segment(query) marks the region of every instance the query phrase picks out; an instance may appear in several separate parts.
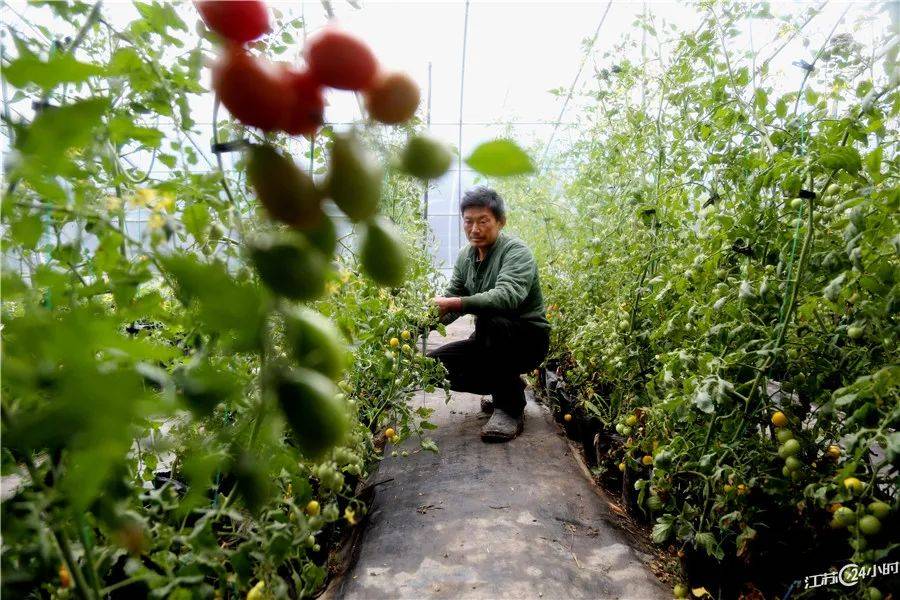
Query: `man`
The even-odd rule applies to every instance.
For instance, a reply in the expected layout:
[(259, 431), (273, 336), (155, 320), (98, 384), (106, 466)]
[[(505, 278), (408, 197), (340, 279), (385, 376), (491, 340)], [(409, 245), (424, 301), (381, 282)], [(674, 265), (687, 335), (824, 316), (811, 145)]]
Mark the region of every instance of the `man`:
[(469, 246), (461, 250), (455, 265), (452, 278), (443, 295), (434, 299), (444, 323), (449, 323), (463, 314), (475, 314), (475, 332), (466, 340), (450, 343), (431, 351), (428, 355), (441, 361), (448, 371), (452, 390), (492, 396), (492, 401), (482, 400), (482, 410), (493, 413), (480, 432), (483, 441), (510, 441), (520, 434), (524, 426), (525, 384), (519, 375), (535, 368), (543, 362), (549, 347), (549, 323), (546, 318), (536, 263), (531, 252), (523, 242), (502, 232), (506, 219), (503, 201), (495, 190), (479, 186), (468, 191), (461, 200), (460, 209)]

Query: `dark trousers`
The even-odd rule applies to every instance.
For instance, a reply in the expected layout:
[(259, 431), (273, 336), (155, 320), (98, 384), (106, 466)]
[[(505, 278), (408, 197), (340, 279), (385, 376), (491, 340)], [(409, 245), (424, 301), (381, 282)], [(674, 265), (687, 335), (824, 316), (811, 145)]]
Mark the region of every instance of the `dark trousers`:
[(542, 363), (549, 349), (549, 330), (520, 320), (485, 316), (476, 318), (475, 332), (468, 339), (449, 343), (429, 352), (427, 356), (440, 360), (448, 371), (451, 390), (492, 396), (495, 408), (501, 409), (514, 416), (521, 414), (525, 406), (524, 384), (518, 374), (533, 370)]

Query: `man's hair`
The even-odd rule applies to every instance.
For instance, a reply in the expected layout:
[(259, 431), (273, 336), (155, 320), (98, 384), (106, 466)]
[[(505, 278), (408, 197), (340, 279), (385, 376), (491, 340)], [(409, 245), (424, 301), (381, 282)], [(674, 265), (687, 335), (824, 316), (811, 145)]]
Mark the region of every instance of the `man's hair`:
[(468, 190), (464, 195), (460, 202), (460, 213), (464, 213), (466, 209), (473, 207), (481, 207), (488, 208), (494, 215), (498, 221), (504, 221), (506, 217), (506, 213), (503, 200), (499, 194), (493, 189), (483, 186), (477, 186)]

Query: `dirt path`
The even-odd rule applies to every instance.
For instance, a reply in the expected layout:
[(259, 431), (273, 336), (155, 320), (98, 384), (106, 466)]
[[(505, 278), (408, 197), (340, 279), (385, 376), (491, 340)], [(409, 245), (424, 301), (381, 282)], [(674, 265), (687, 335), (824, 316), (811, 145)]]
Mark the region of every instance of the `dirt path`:
[[(399, 450), (408, 449), (410, 456), (390, 458), (390, 445), (374, 481), (394, 478), (378, 488), (355, 563), (341, 579), (335, 581), (325, 595), (330, 598), (528, 598), (654, 599), (672, 597), (643, 562), (651, 558), (634, 550), (623, 535), (606, 522), (612, 516), (583, 476), (548, 411), (529, 398), (524, 434), (509, 444), (484, 444), (478, 433), (487, 417), (479, 412), (479, 396), (454, 392), (452, 401), (446, 406), (442, 394), (419, 395), (418, 401), (436, 409), (432, 421), (440, 427), (432, 432), (441, 454), (419, 451), (416, 440), (408, 440)], [(462, 319), (449, 328), (446, 339), (433, 333), (428, 345), (438, 345), (469, 336), (471, 321)]]

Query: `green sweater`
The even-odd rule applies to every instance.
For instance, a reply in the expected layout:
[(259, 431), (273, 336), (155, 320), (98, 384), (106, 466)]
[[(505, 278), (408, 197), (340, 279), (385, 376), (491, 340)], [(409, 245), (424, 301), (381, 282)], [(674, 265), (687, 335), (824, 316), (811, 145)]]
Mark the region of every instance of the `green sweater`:
[[(478, 261), (477, 249), (471, 246), (461, 250), (457, 259), (451, 280), (445, 291), (445, 296), (462, 298), (462, 312), (478, 315), (498, 315), (530, 322), (538, 327), (549, 328), (549, 323), (546, 318), (536, 262), (530, 250), (520, 239), (501, 233), (482, 261)], [(452, 321), (460, 315), (452, 313), (445, 316), (444, 322)]]

